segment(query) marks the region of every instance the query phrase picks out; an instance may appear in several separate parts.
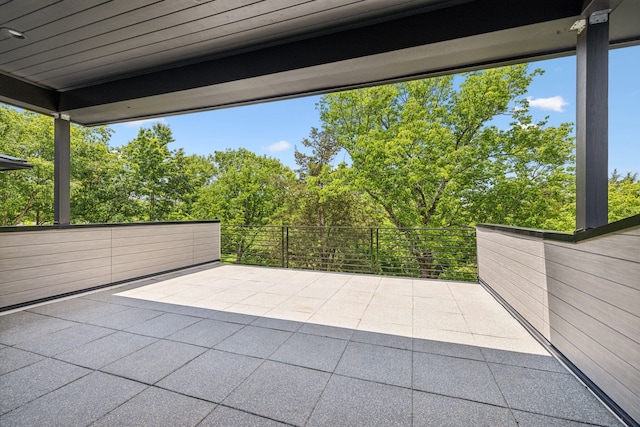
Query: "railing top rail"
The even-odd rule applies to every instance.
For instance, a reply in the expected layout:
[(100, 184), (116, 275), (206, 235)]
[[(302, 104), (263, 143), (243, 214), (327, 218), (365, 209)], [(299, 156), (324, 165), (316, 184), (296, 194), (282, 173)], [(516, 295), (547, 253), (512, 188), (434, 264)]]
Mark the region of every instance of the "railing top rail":
[(371, 229), (400, 231), (411, 230), (434, 230), (432, 231), (443, 230), (450, 231), (454, 230), (475, 231), (475, 227), (469, 226), (445, 227), (402, 227), (404, 228), (392, 227), (356, 226), (308, 226), (286, 225), (258, 225), (236, 224), (221, 224), (225, 226), (256, 228), (284, 228), (282, 227), (301, 229), (352, 229), (371, 230)]

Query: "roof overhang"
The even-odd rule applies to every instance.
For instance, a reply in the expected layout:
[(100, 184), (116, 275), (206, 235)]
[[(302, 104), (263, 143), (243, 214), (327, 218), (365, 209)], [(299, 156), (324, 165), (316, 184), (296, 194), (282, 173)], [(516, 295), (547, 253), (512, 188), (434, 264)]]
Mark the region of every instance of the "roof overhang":
[(2, 154), (0, 154), (0, 171), (16, 170), (21, 169), (25, 169), (32, 168), (34, 165), (27, 163), (26, 160), (13, 157)]
[[(23, 76), (28, 67), (12, 72), (0, 62), (0, 101), (47, 114), (65, 114), (74, 122), (86, 125), (103, 124), (269, 101), (415, 78), (431, 76), (574, 54), (576, 45), (576, 32), (569, 29), (590, 8), (613, 8), (610, 18), (610, 47), (634, 45), (640, 43), (640, 0), (617, 0), (605, 4), (583, 4), (583, 0), (543, 0), (533, 1), (489, 0), (461, 1), (423, 0), (419, 7), (360, 21), (343, 17), (348, 25), (324, 28), (319, 24), (307, 32), (298, 32), (291, 36), (217, 52), (206, 51), (178, 62), (173, 56), (165, 62), (157, 61), (144, 68), (128, 67), (124, 61), (120, 73), (107, 77), (87, 72), (76, 88), (63, 75), (51, 77), (48, 82), (61, 82), (58, 87), (47, 87), (40, 81)], [(157, 37), (161, 37), (163, 28), (157, 27)], [(42, 73), (33, 76), (49, 76)]]

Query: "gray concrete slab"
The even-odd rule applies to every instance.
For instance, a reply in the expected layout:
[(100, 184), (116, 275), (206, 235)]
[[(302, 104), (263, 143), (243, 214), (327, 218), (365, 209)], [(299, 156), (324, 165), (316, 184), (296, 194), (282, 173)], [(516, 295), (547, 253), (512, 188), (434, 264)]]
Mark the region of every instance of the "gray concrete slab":
[(258, 416), (234, 409), (222, 406), (218, 406), (209, 416), (198, 425), (198, 427), (236, 427), (240, 426), (247, 427), (283, 427), (288, 425), (270, 419)]
[(536, 369), (518, 367), (489, 363), (490, 368), (509, 406), (514, 409), (580, 422), (591, 423), (606, 426), (612, 426), (619, 425), (618, 420), (606, 411), (602, 411), (602, 405), (591, 393), (587, 392), (584, 386), (573, 376), (568, 373), (562, 373), (543, 371)]
[(85, 322), (125, 310), (128, 307), (121, 305), (98, 301), (94, 301), (81, 298), (74, 298), (61, 301), (55, 304), (49, 303), (29, 309), (30, 312), (46, 315), (72, 321)]
[(112, 329), (86, 324), (76, 324), (71, 327), (42, 336), (35, 337), (27, 341), (22, 342), (16, 345), (16, 348), (47, 356), (53, 356), (114, 333)]
[(501, 364), (522, 367), (561, 373), (567, 373), (567, 370), (560, 362), (550, 355), (531, 354), (522, 352), (508, 351), (499, 349), (485, 348), (480, 349), (486, 361)]
[(410, 351), (368, 344), (354, 342), (350, 342), (347, 347), (335, 371), (336, 374), (393, 385), (405, 387), (411, 387), (412, 381), (411, 375), (412, 369), (412, 354)]
[(309, 417), (315, 406), (330, 377), (330, 374), (305, 368), (288, 365), (277, 362), (267, 361), (257, 370), (223, 402), (225, 406), (229, 406), (282, 422), (298, 425), (303, 425)]
[(95, 372), (28, 403), (7, 414), (3, 415), (2, 422), (3, 427), (7, 426), (87, 426), (119, 406), (145, 389), (145, 385), (129, 380), (98, 372)]
[(219, 343), (214, 348), (221, 350), (239, 354), (262, 358), (267, 358), (290, 337), (292, 333), (285, 331), (251, 326), (247, 326)]
[[(457, 427), (462, 425), (470, 427), (501, 426), (510, 426), (514, 427), (518, 426), (509, 408), (485, 404), (477, 402), (417, 391), (413, 391), (413, 426), (422, 426)], [(542, 426), (547, 424), (539, 424)]]
[(411, 426), (412, 400), (411, 390), (409, 389), (334, 375), (332, 376), (308, 422), (308, 426), (360, 426), (364, 427), (377, 426)]
[(175, 371), (205, 351), (204, 348), (176, 342), (162, 340), (154, 343), (114, 362), (102, 368), (102, 371), (148, 384), (153, 384)]
[(90, 374), (90, 370), (59, 361), (49, 359), (45, 359), (1, 376), (0, 379), (0, 413), (6, 413), (84, 376)]
[(158, 386), (187, 395), (214, 402), (220, 403), (261, 365), (262, 359), (214, 350), (210, 350), (197, 357), (159, 382)]
[(412, 338), (410, 337), (373, 332), (369, 331), (357, 330), (353, 333), (351, 340), (357, 342), (372, 344), (401, 349), (406, 350), (412, 350), (413, 347)]
[(413, 340), (413, 349), (418, 352), (428, 353), (471, 359), (481, 361), (485, 360), (483, 353), (479, 347), (463, 344), (441, 341), (415, 338)]
[(0, 350), (0, 376), (5, 374), (43, 360), (44, 356), (39, 355), (29, 352), (10, 347), (3, 346)]
[(144, 322), (128, 328), (125, 331), (127, 332), (159, 338), (164, 338), (201, 320), (200, 318), (190, 316), (186, 316), (172, 313), (166, 313)]
[(348, 341), (315, 335), (299, 333), (294, 334), (275, 351), (269, 358), (271, 360), (328, 372), (333, 372), (337, 365), (347, 345)]
[(312, 323), (304, 323), (297, 332), (303, 333), (322, 336), (346, 340), (350, 340), (353, 336), (356, 331), (352, 329), (325, 325)]
[(156, 426), (189, 427), (198, 425), (215, 408), (215, 404), (192, 398), (165, 390), (150, 387), (95, 422), (92, 426), (97, 427), (130, 426)]
[(413, 357), (413, 387), (417, 390), (501, 406), (506, 406), (506, 403), (489, 367), (485, 362), (426, 353), (414, 352)]
[(0, 316), (0, 343), (10, 346), (42, 336), (76, 325), (77, 323), (25, 311), (21, 311), (8, 315)]
[(142, 308), (126, 307), (125, 310), (112, 314), (89, 320), (88, 323), (113, 329), (120, 330), (132, 327), (164, 314), (164, 311), (151, 310)]
[(512, 410), (519, 427), (536, 427), (540, 426), (549, 427), (579, 427), (592, 426), (596, 424), (589, 424), (558, 418), (516, 410)]
[(189, 326), (168, 336), (168, 339), (205, 347), (212, 347), (241, 329), (244, 325), (226, 322), (210, 319), (203, 319)]
[(250, 325), (255, 326), (261, 327), (286, 331), (293, 332), (297, 331), (303, 324), (302, 322), (280, 319), (268, 317), (257, 317)]
[(65, 352), (58, 354), (55, 358), (92, 369), (99, 369), (158, 341), (156, 338), (122, 332), (116, 332), (112, 334)]

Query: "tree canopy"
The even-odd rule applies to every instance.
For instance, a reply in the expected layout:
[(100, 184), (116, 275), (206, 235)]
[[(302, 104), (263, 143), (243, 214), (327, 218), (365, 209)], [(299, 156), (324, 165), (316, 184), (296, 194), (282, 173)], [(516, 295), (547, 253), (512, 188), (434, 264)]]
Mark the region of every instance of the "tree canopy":
[[(520, 65), (323, 95), (318, 104), (322, 127), (313, 129), (295, 150), (296, 173), (276, 159), (241, 148), (215, 151), (209, 156), (187, 155), (183, 149), (170, 148), (176, 143), (170, 128), (162, 123), (140, 129), (136, 137), (119, 148), (110, 146), (111, 128), (71, 126), (71, 217), (73, 223), (89, 223), (217, 218), (227, 223), (256, 225), (283, 224), (318, 226), (390, 226), (401, 230), (416, 249), (416, 258), (428, 262), (427, 243), (411, 228), (471, 226), (483, 222), (572, 232), (575, 226), (574, 142), (571, 123), (551, 127), (546, 120), (534, 122), (525, 95), (531, 82), (542, 71)], [(0, 216), (2, 225), (51, 223), (53, 219), (53, 118), (0, 105), (0, 152), (27, 159), (35, 166), (30, 170), (0, 173)], [(614, 171), (609, 184), (610, 221), (640, 213), (640, 192), (637, 172), (622, 176)]]

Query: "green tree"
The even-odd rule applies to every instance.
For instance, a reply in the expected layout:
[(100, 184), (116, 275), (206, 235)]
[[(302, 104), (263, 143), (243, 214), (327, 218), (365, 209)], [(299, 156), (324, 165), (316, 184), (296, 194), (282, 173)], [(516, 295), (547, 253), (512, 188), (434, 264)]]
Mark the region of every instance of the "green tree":
[(300, 181), (302, 185), (298, 187), (296, 195), (292, 200), (295, 205), (290, 220), (292, 224), (308, 226), (379, 226), (381, 218), (380, 212), (376, 212), (370, 200), (365, 193), (351, 185), (350, 181), (351, 177), (347, 164), (343, 162), (333, 167), (335, 158), (342, 148), (338, 145), (336, 140), (326, 132), (313, 127), (308, 138), (304, 139), (300, 142), (304, 147), (312, 150), (310, 155), (295, 149), (295, 161), (299, 167), (298, 172)]
[(19, 170), (0, 173), (0, 216), (2, 225), (37, 224), (51, 223), (53, 219), (53, 119), (30, 112), (22, 112), (7, 106), (0, 106), (0, 152), (9, 155), (26, 159), (35, 166), (30, 170)]
[(229, 242), (236, 254), (236, 262), (240, 262), (253, 245), (261, 227), (279, 222), (283, 213), (286, 209), (286, 201), (296, 183), (293, 171), (280, 163), (277, 159), (257, 155), (246, 149), (242, 148), (236, 150), (216, 151), (211, 159), (216, 169), (211, 183), (201, 188), (198, 199), (195, 201), (193, 210), (195, 219), (220, 219), (223, 224), (236, 224), (249, 226), (241, 228), (234, 241)]
[[(34, 169), (4, 172), (0, 174), (0, 213), (2, 225), (35, 224), (44, 224), (53, 222), (54, 123), (51, 117), (17, 109), (6, 106), (0, 106), (0, 152), (26, 159), (34, 165)], [(111, 190), (102, 178), (107, 170), (113, 167), (113, 162), (109, 160), (109, 151), (107, 143), (110, 135), (109, 129), (104, 127), (88, 128), (72, 125), (71, 130), (71, 145), (72, 163), (71, 174), (72, 222), (94, 222), (99, 216), (104, 204), (114, 200), (106, 196)]]
[(629, 172), (623, 177), (615, 169), (609, 180), (608, 202), (609, 216), (609, 222), (612, 222), (640, 214), (640, 183), (637, 172), (633, 173)]
[[(470, 225), (476, 222), (492, 222), (498, 218), (517, 222), (527, 215), (538, 219), (556, 216), (551, 204), (535, 204), (534, 198), (543, 194), (561, 191), (569, 185), (571, 176), (567, 167), (571, 162), (573, 143), (568, 124), (554, 129), (543, 122), (534, 124), (529, 116), (527, 100), (521, 99), (532, 79), (539, 71), (529, 72), (526, 64), (464, 74), (459, 84), (450, 76), (325, 95), (319, 105), (324, 128), (351, 157), (352, 182), (383, 208), (392, 224), (403, 232), (409, 243), (413, 255), (424, 277), (438, 277), (441, 269), (434, 248), (413, 227), (444, 227)], [(528, 189), (519, 201), (503, 208), (510, 215), (495, 214), (491, 206), (500, 204), (522, 189)], [(500, 130), (491, 122), (500, 115), (512, 115), (512, 123), (508, 130)], [(553, 177), (553, 190), (548, 189), (549, 177)]]
[(207, 160), (199, 156), (187, 156), (182, 148), (171, 151), (168, 145), (175, 141), (169, 127), (161, 123), (156, 123), (150, 128), (141, 128), (136, 138), (131, 141), (120, 149), (120, 156), (124, 163), (123, 182), (127, 189), (131, 188), (133, 205), (130, 206), (132, 214), (136, 212), (134, 219), (152, 221), (190, 218), (192, 209), (198, 190), (212, 175), (213, 169)]

